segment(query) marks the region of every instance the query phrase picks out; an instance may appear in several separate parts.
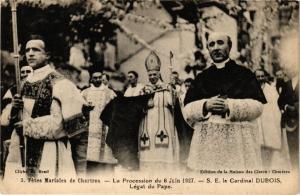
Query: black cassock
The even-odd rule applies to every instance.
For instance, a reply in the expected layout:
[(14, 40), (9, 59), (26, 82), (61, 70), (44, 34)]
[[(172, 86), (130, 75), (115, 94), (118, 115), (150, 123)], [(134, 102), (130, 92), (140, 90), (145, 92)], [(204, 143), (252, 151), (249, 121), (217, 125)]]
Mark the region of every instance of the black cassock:
[[(139, 169), (139, 160), (138, 158), (139, 144), (138, 140), (140, 123), (145, 116), (148, 104), (149, 98), (153, 97), (154, 93), (149, 95), (140, 96), (132, 97), (127, 97), (119, 96), (110, 102), (104, 109), (100, 117), (104, 124), (109, 125), (109, 130), (107, 135), (106, 142), (112, 150), (113, 154), (118, 161), (118, 163), (125, 167), (131, 167), (135, 169)], [(174, 109), (175, 123), (178, 135), (180, 146), (180, 156), (181, 162), (185, 162), (185, 161), (188, 156), (190, 143), (193, 131), (184, 120), (181, 110), (180, 105), (177, 99)]]
[(192, 87), (188, 91), (185, 98), (184, 103), (185, 105), (191, 102), (203, 99), (209, 98), (220, 95), (221, 96), (234, 99), (252, 99), (260, 101), (262, 104), (267, 102), (264, 95), (260, 85), (257, 80), (254, 73), (253, 73), (248, 69), (242, 66), (236, 64), (234, 60), (230, 60), (226, 63), (224, 68), (219, 69), (214, 65), (205, 70), (196, 77), (192, 84)]

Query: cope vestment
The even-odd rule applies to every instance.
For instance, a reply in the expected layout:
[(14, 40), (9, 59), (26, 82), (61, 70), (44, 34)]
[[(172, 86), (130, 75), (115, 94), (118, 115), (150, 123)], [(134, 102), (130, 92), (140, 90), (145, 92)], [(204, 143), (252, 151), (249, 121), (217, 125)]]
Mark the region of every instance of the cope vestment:
[(139, 152), (140, 168), (142, 171), (144, 169), (156, 171), (156, 168), (162, 170), (168, 167), (176, 166), (177, 163), (179, 163), (179, 145), (178, 136), (172, 112), (172, 106), (173, 102), (172, 95), (166, 84), (165, 84), (160, 81), (155, 85), (148, 84), (153, 87), (154, 91), (154, 96), (148, 102), (148, 106), (145, 117), (141, 122), (139, 130), (139, 145), (140, 147)]

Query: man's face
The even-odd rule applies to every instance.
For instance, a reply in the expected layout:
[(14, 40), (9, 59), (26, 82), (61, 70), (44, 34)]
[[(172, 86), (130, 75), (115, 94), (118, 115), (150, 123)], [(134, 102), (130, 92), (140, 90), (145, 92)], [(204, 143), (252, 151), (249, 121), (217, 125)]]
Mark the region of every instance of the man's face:
[(158, 81), (160, 77), (160, 72), (158, 71), (152, 70), (154, 71), (148, 71), (148, 75), (150, 83), (152, 84), (156, 84)]
[(77, 84), (79, 81), (79, 72), (75, 71), (76, 70), (71, 70), (70, 73), (70, 79), (73, 83)]
[(137, 83), (137, 79), (133, 73), (129, 73), (127, 76), (128, 82), (130, 84), (136, 84)]
[(263, 84), (265, 81), (265, 76), (263, 71), (256, 71), (255, 73), (256, 77), (260, 84)]
[(277, 80), (283, 80), (285, 75), (284, 74), (282, 70), (276, 72), (276, 76)]
[(226, 35), (216, 34), (212, 34), (211, 36), (210, 34), (207, 44), (207, 48), (213, 61), (217, 63), (223, 62), (229, 58), (230, 49), (231, 49), (229, 45), (228, 44), (228, 38)]
[(177, 84), (178, 80), (179, 82), (179, 77), (178, 73), (172, 73), (172, 83)]
[(106, 75), (104, 74), (103, 73), (102, 78), (101, 80), (104, 85), (108, 85), (109, 82)]
[(33, 70), (31, 66), (23, 66), (20, 71), (21, 80), (23, 80), (27, 78), (28, 76), (29, 75), (33, 73)]
[(93, 72), (92, 78), (92, 82), (95, 87), (99, 87), (101, 84), (102, 74), (99, 72), (95, 72), (94, 74)]
[(48, 56), (45, 50), (45, 45), (43, 41), (41, 40), (31, 40), (27, 42), (25, 52), (27, 61), (29, 65), (30, 66), (34, 69), (36, 69), (42, 67), (46, 64), (48, 57)]
[(190, 87), (191, 85), (191, 82), (185, 82), (184, 84), (187, 91)]
[(285, 74), (290, 78), (294, 78), (298, 76), (299, 68), (299, 37), (298, 33), (294, 33), (290, 34), (281, 40), (280, 45), (280, 61), (281, 67), (284, 71)]
[(179, 79), (179, 77), (178, 73), (172, 73), (172, 77), (175, 79)]

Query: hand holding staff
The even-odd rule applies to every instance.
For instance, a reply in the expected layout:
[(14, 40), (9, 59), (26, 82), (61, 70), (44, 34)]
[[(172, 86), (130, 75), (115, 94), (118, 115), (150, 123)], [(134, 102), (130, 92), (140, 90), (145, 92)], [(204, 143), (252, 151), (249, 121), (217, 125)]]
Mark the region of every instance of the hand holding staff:
[[(19, 57), (20, 59), (19, 53), (18, 40), (17, 21), (17, 4), (16, 0), (10, 0), (12, 16), (12, 27), (13, 37), (14, 55), (14, 60), (15, 70), (16, 82), (17, 94), (21, 94), (21, 83), (20, 74)], [(25, 145), (24, 136), (22, 135), (20, 135), (20, 145), (21, 157), (22, 165), (24, 168), (26, 159), (25, 154)], [(19, 115), (19, 121), (21, 121), (21, 112), (19, 111), (18, 117)]]

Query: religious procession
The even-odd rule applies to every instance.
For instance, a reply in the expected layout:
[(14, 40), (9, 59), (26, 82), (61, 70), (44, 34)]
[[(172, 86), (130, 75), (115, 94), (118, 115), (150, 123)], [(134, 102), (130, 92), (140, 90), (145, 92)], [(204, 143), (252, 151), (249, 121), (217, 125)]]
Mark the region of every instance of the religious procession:
[(204, 171), (223, 169), (234, 170), (298, 170), (299, 146), (298, 132), (299, 92), (298, 68), (299, 50), (299, 2), (278, 0), (269, 2), (236, 0), (170, 1), (154, 0), (144, 1), (122, 0), (21, 0), (1, 0), (2, 22), (1, 55), (1, 174), (3, 181), (12, 182), (22, 174), (28, 178), (101, 177), (106, 175), (136, 172), (148, 176), (155, 174), (197, 174)]

